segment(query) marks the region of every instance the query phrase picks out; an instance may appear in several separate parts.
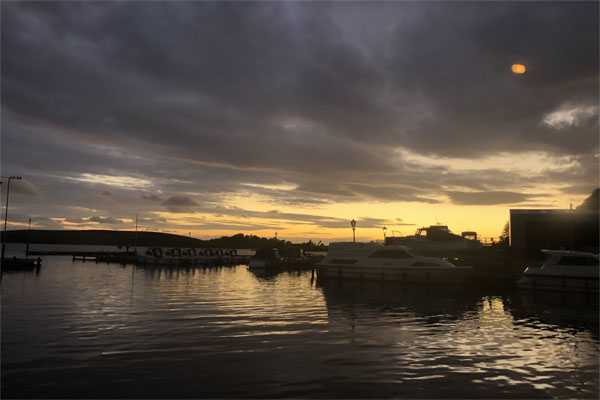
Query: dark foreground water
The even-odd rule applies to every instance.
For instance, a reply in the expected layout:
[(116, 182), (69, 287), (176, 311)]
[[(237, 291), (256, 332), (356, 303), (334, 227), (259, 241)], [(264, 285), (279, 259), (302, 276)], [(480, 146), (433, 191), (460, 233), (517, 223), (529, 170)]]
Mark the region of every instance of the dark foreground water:
[(4, 273), (2, 283), (2, 398), (179, 398), (183, 397), (238, 398), (290, 397), (341, 398), (597, 398), (599, 394), (599, 344), (597, 299), (534, 294), (508, 289), (451, 289), (393, 284), (346, 282), (311, 280), (311, 272), (281, 274), (273, 277), (259, 277), (242, 266), (214, 268), (164, 269), (74, 262), (68, 257), (45, 257), (40, 272)]

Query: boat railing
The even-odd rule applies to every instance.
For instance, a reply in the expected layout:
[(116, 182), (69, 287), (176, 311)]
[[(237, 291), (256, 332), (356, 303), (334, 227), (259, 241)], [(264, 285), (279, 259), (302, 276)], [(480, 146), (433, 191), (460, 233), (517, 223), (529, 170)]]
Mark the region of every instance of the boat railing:
[(501, 242), (501, 237), (487, 237), (479, 236), (478, 239), (481, 243), (482, 246), (490, 247), (497, 244)]

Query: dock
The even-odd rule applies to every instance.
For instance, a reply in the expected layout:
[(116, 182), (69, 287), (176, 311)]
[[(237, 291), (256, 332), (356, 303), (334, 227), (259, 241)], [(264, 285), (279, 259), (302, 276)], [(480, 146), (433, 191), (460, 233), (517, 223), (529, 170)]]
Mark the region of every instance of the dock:
[(153, 266), (170, 266), (174, 267), (181, 266), (208, 265), (218, 265), (247, 264), (249, 258), (244, 256), (230, 256), (203, 258), (200, 257), (194, 260), (183, 258), (148, 260), (137, 256), (135, 253), (122, 251), (118, 252), (94, 251), (29, 251), (28, 255), (42, 256), (71, 256), (73, 261), (77, 261), (101, 263), (129, 264)]
[(25, 270), (38, 269), (41, 267), (41, 258), (37, 257), (36, 259), (30, 258), (21, 258), (13, 257), (11, 258), (6, 258), (2, 259), (2, 270), (11, 271)]

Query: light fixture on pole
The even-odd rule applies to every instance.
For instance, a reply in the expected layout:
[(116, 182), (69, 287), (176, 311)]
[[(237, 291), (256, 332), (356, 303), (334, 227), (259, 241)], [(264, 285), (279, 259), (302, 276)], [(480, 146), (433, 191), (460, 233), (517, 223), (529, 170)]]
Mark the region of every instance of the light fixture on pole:
[(356, 221), (353, 219), (351, 222), (351, 224), (353, 232), (353, 242), (355, 242), (355, 235)]
[(387, 229), (385, 225), (383, 228), (384, 243), (385, 241), (386, 237), (386, 233)]
[(31, 218), (29, 218), (28, 225), (27, 241), (25, 255), (26, 253), (26, 257), (30, 256), (29, 255), (30, 236), (31, 226)]
[(20, 176), (2, 176), (1, 178), (7, 179), (7, 188), (6, 203), (5, 210), (4, 233), (4, 238), (2, 242), (1, 254), (0, 258), (3, 259), (5, 258), (5, 247), (7, 240), (6, 229), (7, 231), (7, 220), (9, 201), (10, 181), (13, 179), (20, 180), (23, 178)]

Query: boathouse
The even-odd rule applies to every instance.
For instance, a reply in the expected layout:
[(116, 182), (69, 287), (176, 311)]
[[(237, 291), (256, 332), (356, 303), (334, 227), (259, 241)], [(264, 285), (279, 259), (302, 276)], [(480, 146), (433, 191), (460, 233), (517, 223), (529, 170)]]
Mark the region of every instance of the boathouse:
[(538, 259), (542, 257), (539, 249), (560, 249), (585, 251), (598, 253), (599, 245), (599, 214), (597, 210), (541, 209), (510, 209), (510, 242), (513, 259)]

